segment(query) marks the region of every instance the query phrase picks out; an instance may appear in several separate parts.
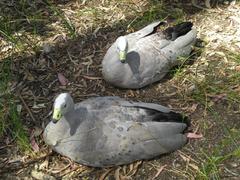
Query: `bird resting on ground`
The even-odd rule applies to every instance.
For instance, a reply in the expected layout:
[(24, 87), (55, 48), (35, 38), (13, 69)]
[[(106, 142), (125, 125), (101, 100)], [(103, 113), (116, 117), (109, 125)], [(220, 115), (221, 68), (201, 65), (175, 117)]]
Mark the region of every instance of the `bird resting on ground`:
[(159, 21), (153, 23), (138, 31), (118, 38), (107, 51), (102, 62), (102, 71), (104, 79), (111, 84), (118, 87), (123, 88), (138, 89), (162, 79), (169, 71), (173, 67), (182, 62), (178, 60), (178, 57), (189, 55), (196, 40), (197, 35), (197, 31), (191, 27), (194, 25), (190, 22), (183, 22), (174, 26), (166, 28), (165, 30), (159, 31), (159, 27), (167, 23), (164, 22)]
[(174, 112), (168, 108), (157, 104), (149, 103), (127, 101), (119, 97), (99, 97), (91, 98), (76, 104), (74, 104), (72, 97), (67, 93), (62, 93), (55, 100), (53, 108), (53, 117), (45, 129), (43, 136), (46, 143), (52, 147), (55, 151), (70, 158), (75, 161), (87, 166), (100, 167), (106, 167), (127, 164), (139, 160), (144, 160), (151, 159), (160, 155), (174, 151), (184, 146), (187, 142), (187, 135), (185, 132), (189, 126), (189, 122), (185, 117), (178, 113)]

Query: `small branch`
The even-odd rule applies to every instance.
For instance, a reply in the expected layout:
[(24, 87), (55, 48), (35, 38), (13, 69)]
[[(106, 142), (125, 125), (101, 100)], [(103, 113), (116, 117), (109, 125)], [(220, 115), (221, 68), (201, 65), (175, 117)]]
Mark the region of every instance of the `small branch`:
[(45, 154), (45, 155), (35, 159), (31, 160), (30, 160), (27, 162), (20, 162), (22, 163), (16, 166), (11, 166), (10, 167), (11, 163), (8, 165), (6, 166), (8, 167), (2, 168), (0, 170), (0, 174), (7, 173), (9, 173), (11, 171), (15, 171), (19, 170), (23, 168), (25, 168), (31, 164), (35, 163), (51, 155), (53, 153), (52, 152)]
[(20, 95), (22, 94), (18, 94), (18, 95), (24, 106), (28, 112), (33, 121), (36, 122), (36, 120), (33, 115), (31, 111), (25, 102), (22, 96)]

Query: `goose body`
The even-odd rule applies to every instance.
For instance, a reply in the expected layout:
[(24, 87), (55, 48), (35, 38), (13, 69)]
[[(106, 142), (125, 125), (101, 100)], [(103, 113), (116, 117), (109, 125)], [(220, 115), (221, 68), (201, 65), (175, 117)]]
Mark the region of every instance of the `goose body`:
[[(63, 113), (63, 116), (59, 116), (55, 111), (53, 116), (58, 117), (58, 122), (51, 121), (44, 130), (44, 140), (49, 145), (57, 152), (70, 158), (75, 161), (88, 166), (99, 167), (105, 167), (126, 164), (139, 160), (151, 159), (162, 154), (168, 153), (180, 148), (185, 145), (187, 141), (187, 137), (184, 133), (188, 126), (185, 118), (180, 114), (172, 111), (166, 107), (157, 104), (149, 103), (127, 101), (118, 97), (98, 97), (88, 99), (79, 103), (75, 104), (73, 108)], [(64, 101), (68, 104), (68, 99), (72, 97), (67, 93)]]
[[(184, 22), (175, 26), (167, 28), (161, 32), (157, 31), (158, 27), (165, 23), (159, 21), (151, 24), (140, 30), (122, 37), (119, 37), (108, 50), (105, 55), (102, 64), (103, 69), (102, 71), (104, 79), (111, 84), (118, 87), (123, 88), (127, 88), (134, 89), (141, 88), (145, 86), (160, 80), (167, 74), (172, 67), (180, 64), (176, 57), (183, 56), (188, 56), (191, 51), (191, 47), (195, 42), (197, 34), (196, 30), (192, 28), (192, 22)], [(127, 44), (127, 47), (125, 47), (126, 53), (125, 62), (119, 60), (119, 55), (121, 55), (119, 51), (119, 46), (121, 50), (121, 42), (124, 44), (124, 41), (120, 41), (124, 38)]]

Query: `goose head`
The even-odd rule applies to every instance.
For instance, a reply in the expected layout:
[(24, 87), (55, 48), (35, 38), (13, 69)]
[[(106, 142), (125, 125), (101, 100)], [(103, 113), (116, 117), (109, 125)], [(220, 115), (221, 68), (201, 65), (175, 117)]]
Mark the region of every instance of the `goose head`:
[(126, 56), (128, 51), (128, 42), (126, 37), (124, 36), (120, 36), (117, 40), (117, 50), (119, 55), (119, 59), (123, 64), (126, 60)]
[(68, 93), (63, 93), (59, 94), (55, 100), (53, 107), (53, 111), (52, 122), (55, 123), (59, 121), (65, 114), (73, 110), (74, 108), (74, 102), (70, 94)]

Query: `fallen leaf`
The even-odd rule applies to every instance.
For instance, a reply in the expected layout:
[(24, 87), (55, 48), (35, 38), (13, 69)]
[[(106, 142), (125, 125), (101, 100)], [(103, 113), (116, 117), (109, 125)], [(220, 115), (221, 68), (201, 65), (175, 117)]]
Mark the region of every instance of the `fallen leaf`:
[(68, 84), (68, 80), (62, 73), (58, 73), (58, 75), (57, 73), (58, 79), (61, 85), (66, 86)]
[(37, 152), (39, 151), (39, 147), (34, 138), (32, 138), (31, 141), (31, 146), (34, 151)]
[(201, 134), (191, 133), (187, 133), (187, 138), (194, 139), (199, 139), (203, 138), (203, 135)]
[(193, 164), (190, 163), (189, 166), (198, 171), (199, 169), (197, 165)]
[(35, 137), (35, 131), (34, 128), (31, 132), (30, 137), (30, 141), (32, 149), (36, 152), (38, 152), (40, 148), (39, 147), (35, 140), (34, 135)]
[(81, 76), (83, 77), (90, 80), (98, 80), (103, 78), (100, 77), (94, 77), (85, 75)]

